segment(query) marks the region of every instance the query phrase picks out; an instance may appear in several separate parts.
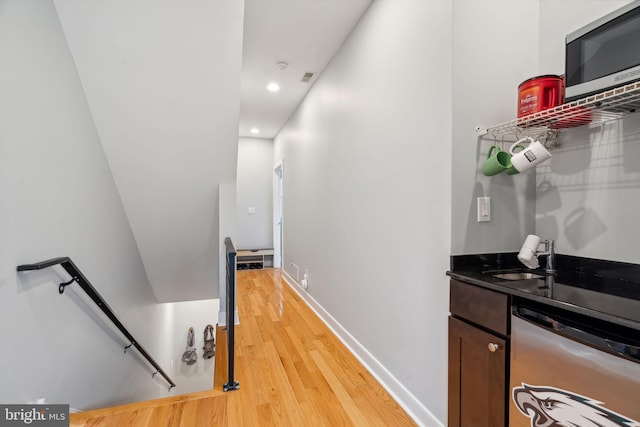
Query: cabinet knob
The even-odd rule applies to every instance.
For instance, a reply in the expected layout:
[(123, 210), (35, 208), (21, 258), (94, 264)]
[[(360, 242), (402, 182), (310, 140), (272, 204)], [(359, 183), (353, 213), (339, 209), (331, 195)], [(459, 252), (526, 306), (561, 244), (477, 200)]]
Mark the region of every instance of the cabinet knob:
[(500, 347), (499, 344), (491, 343), (489, 343), (488, 346), (489, 351), (493, 352), (497, 351)]

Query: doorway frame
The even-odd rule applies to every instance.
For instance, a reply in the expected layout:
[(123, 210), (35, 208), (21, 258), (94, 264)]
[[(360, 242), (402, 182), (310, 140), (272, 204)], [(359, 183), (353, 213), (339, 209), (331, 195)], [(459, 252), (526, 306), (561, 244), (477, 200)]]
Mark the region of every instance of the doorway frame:
[(274, 171), (273, 178), (273, 243), (274, 253), (273, 268), (280, 268), (284, 265), (283, 258), (284, 223), (283, 216), (284, 170), (284, 159), (280, 159), (274, 164), (273, 171)]

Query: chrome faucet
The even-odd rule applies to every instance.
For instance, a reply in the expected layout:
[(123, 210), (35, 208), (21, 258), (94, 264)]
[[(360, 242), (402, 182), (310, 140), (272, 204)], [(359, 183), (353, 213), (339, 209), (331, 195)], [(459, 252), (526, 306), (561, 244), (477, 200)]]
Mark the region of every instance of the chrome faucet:
[(556, 272), (555, 267), (555, 243), (553, 239), (548, 239), (543, 242), (545, 246), (545, 248), (543, 252), (536, 251), (536, 256), (547, 256), (545, 271), (548, 274), (552, 274)]
[[(546, 266), (544, 270), (547, 275), (551, 275), (555, 274), (555, 240), (549, 239), (542, 241), (539, 236), (530, 234), (526, 238), (517, 256), (518, 260), (530, 269), (535, 269), (539, 268), (539, 262), (538, 257), (542, 255), (547, 257)], [(544, 251), (539, 251), (538, 249), (541, 243), (545, 243)]]

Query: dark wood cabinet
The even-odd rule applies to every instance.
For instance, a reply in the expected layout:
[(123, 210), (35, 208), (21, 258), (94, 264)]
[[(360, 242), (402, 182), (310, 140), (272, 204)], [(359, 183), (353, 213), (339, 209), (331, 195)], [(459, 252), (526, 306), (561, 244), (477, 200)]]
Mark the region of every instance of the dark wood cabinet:
[[(505, 425), (506, 367), (506, 340), (481, 330), (453, 317), (449, 317), (449, 426), (472, 427), (492, 427)], [(489, 350), (490, 345), (496, 346), (494, 351)]]
[(509, 296), (505, 294), (465, 283), (455, 280), (450, 280), (450, 311), (452, 315), (465, 321), (479, 325), (500, 335), (506, 336), (508, 332)]
[(451, 315), (449, 319), (449, 389), (448, 393), (449, 403), (448, 415), (450, 427), (496, 427), (505, 426), (507, 422), (507, 397), (508, 325), (509, 297), (503, 294), (452, 280), (451, 285)]

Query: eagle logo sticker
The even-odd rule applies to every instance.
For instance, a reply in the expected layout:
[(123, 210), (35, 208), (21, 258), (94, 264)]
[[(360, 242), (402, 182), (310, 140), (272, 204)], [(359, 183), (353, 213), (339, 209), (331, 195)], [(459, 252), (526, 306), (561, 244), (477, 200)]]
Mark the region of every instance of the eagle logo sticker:
[(531, 386), (522, 382), (522, 386), (514, 387), (512, 391), (512, 399), (521, 413), (531, 419), (531, 427), (640, 427), (640, 423), (625, 416), (607, 409), (603, 407), (604, 403), (564, 390), (552, 387)]

